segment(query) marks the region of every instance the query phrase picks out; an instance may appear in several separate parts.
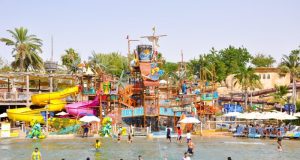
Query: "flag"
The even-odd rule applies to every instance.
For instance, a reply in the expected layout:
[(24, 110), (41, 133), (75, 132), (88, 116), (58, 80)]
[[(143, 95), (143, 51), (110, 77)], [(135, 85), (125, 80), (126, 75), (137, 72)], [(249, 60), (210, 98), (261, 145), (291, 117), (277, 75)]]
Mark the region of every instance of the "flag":
[(152, 29), (154, 33), (156, 30), (155, 25)]
[(127, 35), (126, 39), (129, 39), (129, 35)]

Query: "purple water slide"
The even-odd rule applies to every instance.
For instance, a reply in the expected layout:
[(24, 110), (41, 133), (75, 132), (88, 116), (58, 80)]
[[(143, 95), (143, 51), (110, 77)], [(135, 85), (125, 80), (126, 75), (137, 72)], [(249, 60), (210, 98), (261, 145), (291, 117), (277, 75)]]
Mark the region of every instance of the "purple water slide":
[(96, 111), (95, 107), (98, 107), (99, 105), (99, 96), (96, 96), (94, 100), (90, 101), (86, 101), (80, 102), (75, 103), (66, 105), (66, 110), (70, 115), (77, 116), (81, 117), (87, 115), (96, 115)]

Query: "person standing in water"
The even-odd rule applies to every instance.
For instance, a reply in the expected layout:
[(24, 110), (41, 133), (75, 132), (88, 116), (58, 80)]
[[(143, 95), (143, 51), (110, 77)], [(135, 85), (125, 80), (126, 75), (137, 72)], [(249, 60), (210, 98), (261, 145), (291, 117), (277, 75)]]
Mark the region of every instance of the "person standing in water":
[(180, 127), (177, 127), (177, 135), (178, 133), (177, 142), (178, 140), (181, 144), (182, 142), (182, 131)]
[(185, 156), (181, 159), (184, 160), (191, 160), (187, 152), (185, 152), (184, 155)]
[(139, 155), (138, 158), (138, 160), (143, 160), (141, 155)]
[(277, 135), (278, 139), (277, 137), (277, 142), (278, 146), (277, 147), (278, 151), (282, 151), (283, 150), (282, 147), (282, 137), (281, 133), (280, 128), (278, 128)]
[(195, 154), (194, 153), (194, 148), (195, 146), (193, 142), (191, 141), (193, 140), (189, 140), (188, 147), (188, 148), (187, 152), (191, 155)]
[(170, 143), (171, 141), (171, 129), (168, 125), (167, 128), (167, 136), (166, 134), (167, 141), (168, 139)]
[(95, 148), (96, 150), (100, 149), (101, 145), (101, 142), (97, 139), (95, 143)]
[(188, 144), (191, 139), (191, 134), (189, 130), (187, 130), (186, 138), (187, 140), (187, 142)]
[(132, 143), (132, 136), (130, 132), (129, 131), (128, 138), (128, 143)]
[(121, 141), (121, 133), (118, 133), (117, 142), (120, 143)]
[(32, 152), (32, 155), (31, 158), (32, 156), (31, 160), (42, 160), (41, 154), (38, 148), (34, 148), (36, 149)]

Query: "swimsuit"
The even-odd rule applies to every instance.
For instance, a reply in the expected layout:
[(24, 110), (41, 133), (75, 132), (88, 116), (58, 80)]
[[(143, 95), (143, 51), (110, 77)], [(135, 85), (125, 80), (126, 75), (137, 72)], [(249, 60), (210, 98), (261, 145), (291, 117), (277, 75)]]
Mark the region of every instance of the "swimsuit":
[(34, 151), (32, 154), (32, 160), (40, 160), (41, 159), (41, 155), (39, 151), (37, 152)]
[(96, 143), (95, 144), (95, 148), (98, 149), (100, 148), (101, 144), (100, 142)]

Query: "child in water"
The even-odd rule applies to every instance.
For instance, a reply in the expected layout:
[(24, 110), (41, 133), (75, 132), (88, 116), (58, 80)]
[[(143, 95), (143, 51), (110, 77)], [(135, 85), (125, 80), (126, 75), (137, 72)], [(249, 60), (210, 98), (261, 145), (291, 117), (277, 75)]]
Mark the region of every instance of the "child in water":
[(117, 138), (118, 142), (119, 144), (121, 140), (121, 133), (118, 133), (118, 140)]
[(32, 158), (30, 159), (35, 160), (42, 160), (41, 154), (38, 148), (34, 148), (36, 149), (32, 152), (32, 157), (31, 155)]
[(132, 136), (130, 132), (128, 135), (128, 143), (132, 143)]
[(101, 142), (97, 139), (95, 143), (95, 148), (96, 150), (100, 149), (101, 145)]

